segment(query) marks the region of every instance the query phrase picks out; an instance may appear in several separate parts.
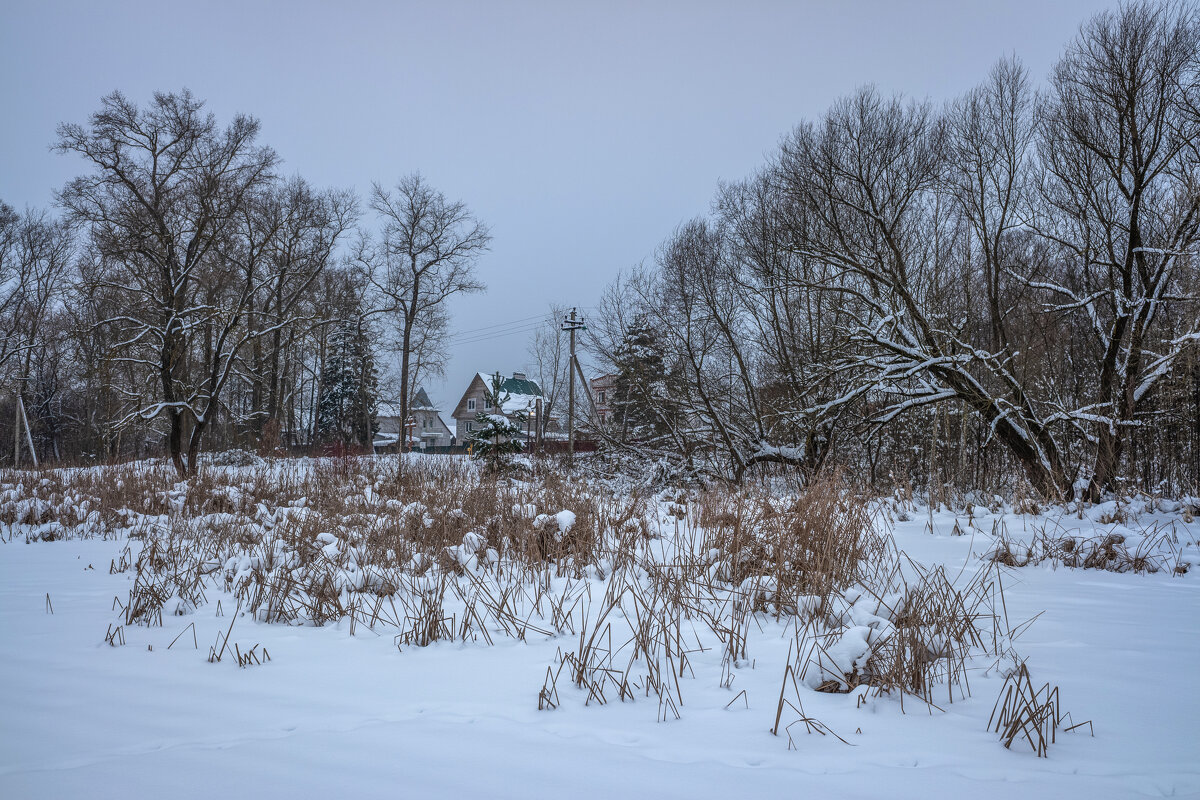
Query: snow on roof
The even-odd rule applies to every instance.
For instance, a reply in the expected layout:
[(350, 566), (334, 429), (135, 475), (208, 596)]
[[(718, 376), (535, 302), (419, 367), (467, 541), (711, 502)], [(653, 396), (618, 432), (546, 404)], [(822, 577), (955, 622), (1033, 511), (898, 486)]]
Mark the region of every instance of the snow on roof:
[(420, 387), (414, 395), (412, 410), (430, 410), (435, 411), (437, 410), (423, 387)]
[[(524, 377), (524, 373), (516, 373), (511, 377), (503, 378), (500, 391), (509, 393), (513, 407), (523, 409), (528, 408), (532, 409), (537, 398), (543, 396), (542, 390), (536, 382)], [(479, 371), (477, 375), (487, 389), (491, 390), (493, 376)], [(511, 413), (509, 410), (510, 402), (504, 404), (505, 413)], [(530, 399), (525, 402), (525, 398)]]
[(502, 390), (508, 392), (515, 397), (521, 395), (538, 396), (542, 396), (542, 391), (536, 382), (523, 377), (513, 377), (505, 379), (502, 385)]
[(501, 408), (504, 413), (509, 414), (515, 413), (519, 411), (531, 412), (536, 410), (536, 403), (540, 399), (541, 395), (519, 394), (510, 394), (508, 398), (501, 404)]

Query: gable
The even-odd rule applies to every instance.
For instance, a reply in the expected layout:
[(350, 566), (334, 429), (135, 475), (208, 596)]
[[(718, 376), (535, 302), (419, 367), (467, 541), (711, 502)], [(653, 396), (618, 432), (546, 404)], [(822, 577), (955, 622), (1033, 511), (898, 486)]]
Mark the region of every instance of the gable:
[(425, 436), (435, 433), (448, 437), (453, 435), (447, 425), (436, 410), (430, 409), (417, 409), (414, 415), (417, 421), (417, 436)]
[[(535, 381), (510, 377), (502, 379), (501, 392), (509, 394), (509, 402), (503, 404), (503, 411), (510, 414), (519, 410), (531, 412), (535, 406), (536, 399), (543, 396), (542, 390)], [(493, 376), (480, 372), (475, 375), (450, 416), (454, 419), (473, 420), (476, 413), (485, 410), (484, 402), (485, 394), (491, 390)], [(472, 411), (467, 409), (467, 401), (472, 398), (477, 400), (476, 409)]]
[(474, 377), (456, 406), (451, 416), (456, 419), (474, 419), (475, 413), (483, 410), (482, 402), (477, 402), (477, 408), (473, 411), (467, 411), (467, 399), (474, 398), (481, 401), (487, 386), (481, 373), (477, 373)]
[(436, 410), (424, 387), (420, 387), (416, 392), (413, 399), (413, 409), (432, 410)]

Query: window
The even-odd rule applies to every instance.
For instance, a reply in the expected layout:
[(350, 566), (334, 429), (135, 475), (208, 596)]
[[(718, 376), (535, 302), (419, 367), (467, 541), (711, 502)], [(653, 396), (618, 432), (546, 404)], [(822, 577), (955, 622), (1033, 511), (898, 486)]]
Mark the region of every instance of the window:
[(485, 410), (491, 410), (493, 406), (490, 396), (485, 396), (484, 401), (484, 406)]
[(476, 401), (473, 397), (467, 400), (467, 411), (476, 411)]
[(466, 429), (468, 433), (472, 432), (473, 428), (472, 423), (467, 421), (466, 425)]
[(598, 393), (598, 402), (603, 405), (606, 401), (606, 391), (601, 389)]

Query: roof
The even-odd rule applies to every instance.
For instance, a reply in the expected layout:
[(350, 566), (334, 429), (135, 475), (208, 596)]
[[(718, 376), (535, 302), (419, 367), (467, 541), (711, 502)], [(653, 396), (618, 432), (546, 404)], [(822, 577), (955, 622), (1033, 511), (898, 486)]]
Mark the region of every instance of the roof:
[(417, 389), (413, 399), (413, 410), (437, 410), (423, 387)]
[(541, 395), (515, 394), (510, 393), (501, 405), (503, 413), (510, 414), (521, 412), (533, 412), (536, 408), (537, 401)]
[(505, 379), (501, 386), (502, 397), (506, 397), (501, 405), (503, 413), (510, 414), (522, 412), (530, 413), (535, 411), (537, 400), (542, 397), (542, 392), (536, 382), (523, 378), (510, 377)]
[[(500, 390), (515, 396), (519, 395), (542, 396), (542, 391), (536, 382), (528, 379), (520, 379), (513, 377), (508, 377), (503, 379)], [(493, 374), (480, 372), (476, 375), (483, 383), (485, 388), (490, 392), (492, 385)]]
[(524, 379), (508, 378), (504, 380), (501, 388), (515, 397), (519, 395), (538, 396), (542, 396), (542, 391), (535, 381)]

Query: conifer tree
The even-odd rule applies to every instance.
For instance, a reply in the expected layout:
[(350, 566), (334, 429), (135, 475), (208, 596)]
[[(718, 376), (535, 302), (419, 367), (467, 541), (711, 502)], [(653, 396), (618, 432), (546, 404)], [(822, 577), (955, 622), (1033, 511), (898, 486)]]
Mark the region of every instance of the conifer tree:
[(679, 415), (678, 395), (671, 390), (672, 380), (666, 365), (665, 347), (657, 331), (640, 317), (630, 327), (615, 353), (617, 372), (614, 382), (613, 401), (615, 427), (626, 439), (643, 440), (665, 435)]
[(324, 365), (323, 386), (318, 405), (318, 435), (324, 441), (358, 445), (369, 447), (378, 428), (375, 421), (378, 404), (378, 374), (368, 336), (362, 325), (350, 320), (338, 321), (330, 339), (330, 348)]
[(522, 451), (522, 443), (520, 439), (528, 414), (523, 410), (514, 413), (511, 419), (503, 413), (503, 405), (510, 400), (510, 393), (503, 389), (503, 378), (497, 373), (492, 376), (490, 389), (485, 389), (485, 393), (490, 404), (493, 409), (492, 413), (479, 412), (476, 416), (477, 429), (472, 435), (472, 455), (476, 458), (486, 460), (491, 471), (499, 471), (506, 463), (508, 456)]

